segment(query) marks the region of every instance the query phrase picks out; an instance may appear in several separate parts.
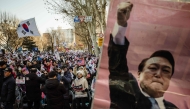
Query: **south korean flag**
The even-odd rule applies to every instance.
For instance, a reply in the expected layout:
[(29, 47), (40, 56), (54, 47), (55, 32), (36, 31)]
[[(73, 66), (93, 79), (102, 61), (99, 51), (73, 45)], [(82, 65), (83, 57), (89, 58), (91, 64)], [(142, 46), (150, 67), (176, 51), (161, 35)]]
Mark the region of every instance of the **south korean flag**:
[(67, 45), (67, 43), (65, 42), (63, 42), (63, 47), (66, 47)]
[(36, 75), (39, 77), (41, 77), (42, 73), (37, 69)]
[(19, 37), (34, 36), (41, 36), (36, 25), (35, 18), (30, 18), (32, 19), (28, 19), (20, 22), (20, 24), (19, 24), (17, 29), (17, 33)]

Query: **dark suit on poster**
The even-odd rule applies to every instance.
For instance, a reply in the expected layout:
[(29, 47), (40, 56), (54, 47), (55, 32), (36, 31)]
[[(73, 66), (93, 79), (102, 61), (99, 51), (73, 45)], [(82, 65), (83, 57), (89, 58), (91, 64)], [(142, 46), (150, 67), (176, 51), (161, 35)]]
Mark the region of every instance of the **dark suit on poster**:
[[(137, 81), (134, 76), (131, 73), (130, 74), (128, 69), (126, 55), (128, 50), (129, 44), (129, 42), (126, 37), (125, 40), (125, 45), (116, 45), (113, 41), (113, 37), (114, 36), (110, 35), (110, 39), (108, 48), (109, 64), (109, 73), (110, 71), (109, 80), (110, 98), (111, 102), (110, 109), (151, 109), (152, 105), (151, 101), (146, 97), (143, 95), (138, 85)], [(163, 100), (164, 105), (166, 109), (177, 109), (177, 107), (173, 104), (165, 100)]]

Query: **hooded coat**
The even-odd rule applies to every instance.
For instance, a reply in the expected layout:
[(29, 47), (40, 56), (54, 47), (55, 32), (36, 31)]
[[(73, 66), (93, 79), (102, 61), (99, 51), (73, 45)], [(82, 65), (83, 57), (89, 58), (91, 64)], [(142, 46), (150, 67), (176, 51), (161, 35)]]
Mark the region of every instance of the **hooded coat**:
[(47, 98), (47, 102), (48, 106), (47, 104), (48, 109), (63, 109), (64, 103), (64, 98), (63, 96), (66, 92), (66, 90), (63, 84), (59, 83), (60, 82), (56, 79), (50, 79), (46, 80), (45, 86), (41, 89), (43, 91)]

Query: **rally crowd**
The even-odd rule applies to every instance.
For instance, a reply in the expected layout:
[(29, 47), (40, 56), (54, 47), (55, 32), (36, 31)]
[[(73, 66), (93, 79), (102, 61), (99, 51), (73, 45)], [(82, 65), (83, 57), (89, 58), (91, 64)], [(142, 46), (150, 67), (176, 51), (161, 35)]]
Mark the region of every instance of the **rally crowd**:
[(14, 53), (9, 53), (1, 54), (0, 61), (0, 96), (1, 108), (8, 109), (20, 108), (33, 109), (38, 109), (42, 108), (47, 109), (89, 109), (91, 106), (91, 102), (93, 97), (94, 89), (95, 78), (97, 71), (96, 69), (98, 65), (98, 57), (97, 57), (86, 52), (80, 51), (57, 52), (53, 53), (49, 52), (34, 52), (24, 51), (26, 52)]

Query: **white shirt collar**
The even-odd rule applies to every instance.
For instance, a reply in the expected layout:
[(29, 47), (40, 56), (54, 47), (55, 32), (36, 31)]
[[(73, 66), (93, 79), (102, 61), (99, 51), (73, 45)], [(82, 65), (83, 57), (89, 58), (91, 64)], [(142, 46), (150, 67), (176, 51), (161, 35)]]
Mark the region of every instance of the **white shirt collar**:
[[(164, 97), (163, 96), (158, 98), (154, 98), (157, 102), (159, 107), (161, 108), (159, 109), (166, 109), (164, 105), (164, 101), (163, 103)], [(151, 97), (149, 95), (140, 88), (142, 94), (146, 97)]]

